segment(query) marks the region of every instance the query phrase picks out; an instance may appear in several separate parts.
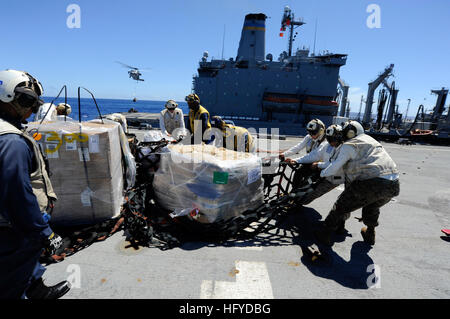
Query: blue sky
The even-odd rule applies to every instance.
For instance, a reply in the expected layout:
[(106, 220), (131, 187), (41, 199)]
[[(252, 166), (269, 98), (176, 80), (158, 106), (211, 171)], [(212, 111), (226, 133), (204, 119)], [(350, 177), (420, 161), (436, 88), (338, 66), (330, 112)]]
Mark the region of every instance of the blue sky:
[[(236, 56), (243, 21), (245, 14), (263, 12), (269, 17), (266, 24), (266, 53), (272, 53), (275, 58), (287, 47), (286, 37), (279, 38), (280, 22), (284, 6), (288, 4), (297, 16), (308, 22), (300, 30), (294, 45), (313, 47), (315, 21), (318, 20), (316, 49), (348, 54), (347, 65), (341, 68), (341, 76), (350, 86), (351, 110), (357, 113), (362, 93), (366, 95), (368, 82), (372, 81), (389, 63), (394, 63), (394, 79), (399, 90), (400, 110), (405, 110), (408, 98), (412, 99), (409, 115), (413, 113), (422, 102), (428, 110), (434, 105), (436, 97), (430, 94), (431, 89), (450, 86), (450, 18), (450, 0), (346, 0), (298, 1), (260, 0), (168, 0), (164, 1), (146, 0), (111, 1), (99, 0), (58, 0), (24, 1), (2, 0), (0, 15), (1, 36), (0, 69), (6, 68), (27, 70), (44, 84), (45, 95), (55, 96), (63, 84), (68, 84), (70, 96), (76, 96), (76, 88), (81, 85), (91, 90), (98, 98), (131, 98), (136, 88), (137, 98), (161, 100), (172, 98), (180, 100), (191, 90), (192, 80), (203, 51), (208, 50), (211, 57), (221, 57), (224, 26), (226, 30), (224, 52), (225, 59)], [(127, 70), (114, 62), (118, 60), (134, 66), (152, 68), (142, 76), (147, 81), (137, 84), (128, 78)], [(81, 29), (69, 29), (65, 23), (69, 15), (65, 9), (72, 3), (81, 6)], [(366, 11), (368, 4), (378, 4), (381, 10), (381, 29), (369, 29), (365, 23), (369, 15)]]

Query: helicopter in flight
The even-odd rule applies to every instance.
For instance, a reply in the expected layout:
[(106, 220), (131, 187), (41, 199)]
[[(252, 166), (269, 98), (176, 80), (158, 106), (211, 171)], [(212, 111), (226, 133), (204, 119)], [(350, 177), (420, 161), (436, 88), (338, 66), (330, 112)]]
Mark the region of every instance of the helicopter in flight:
[(140, 78), (142, 75), (141, 70), (151, 70), (148, 68), (140, 69), (136, 67), (134, 67), (118, 61), (115, 62), (130, 70), (128, 72), (130, 78), (136, 81), (136, 84), (134, 90), (134, 95), (133, 102), (137, 102), (136, 93), (136, 88), (138, 82), (139, 84), (139, 81), (144, 81), (144, 79)]
[(131, 78), (134, 80), (139, 81), (143, 81), (145, 80), (139, 77), (142, 76), (141, 70), (149, 70), (149, 68), (141, 69), (123, 63), (118, 61), (115, 62), (119, 64), (120, 64), (124, 67), (130, 69), (128, 72), (129, 76), (129, 78)]

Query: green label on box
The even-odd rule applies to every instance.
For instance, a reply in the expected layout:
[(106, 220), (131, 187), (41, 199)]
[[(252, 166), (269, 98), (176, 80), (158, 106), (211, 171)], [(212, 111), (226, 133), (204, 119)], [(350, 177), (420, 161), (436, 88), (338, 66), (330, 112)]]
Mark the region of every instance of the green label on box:
[(228, 178), (229, 174), (226, 172), (214, 172), (213, 179), (213, 183), (216, 184), (227, 184), (228, 182)]

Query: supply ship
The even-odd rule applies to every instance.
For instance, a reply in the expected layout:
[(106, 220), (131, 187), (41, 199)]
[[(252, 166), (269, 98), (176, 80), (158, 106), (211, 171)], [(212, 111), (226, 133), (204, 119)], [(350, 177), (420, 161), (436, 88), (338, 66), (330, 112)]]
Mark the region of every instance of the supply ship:
[[(301, 19), (296, 19), (290, 7), (285, 7), (281, 22), (280, 37), (288, 30), (288, 50), (281, 53), (275, 62), (271, 53), (266, 54), (265, 45), (266, 15), (261, 13), (246, 15), (236, 58), (208, 60), (208, 52), (205, 51), (199, 64), (198, 73), (193, 79), (193, 92), (199, 95), (202, 103), (212, 115), (218, 115), (239, 125), (248, 128), (278, 128), (280, 134), (293, 135), (305, 135), (305, 125), (313, 118), (320, 118), (326, 125), (342, 123), (350, 118), (350, 107), (348, 99), (349, 86), (339, 75), (340, 68), (346, 64), (347, 55), (331, 53), (326, 51), (318, 55), (304, 47), (293, 52), (293, 43), (298, 33), (294, 31), (306, 23)], [(414, 121), (408, 121), (407, 117), (398, 112), (397, 96), (399, 91), (394, 81), (389, 83), (388, 79), (392, 74), (394, 64), (390, 64), (375, 79), (368, 84), (364, 113), (352, 118), (361, 122), (364, 126), (367, 133), (378, 139), (397, 141), (401, 138), (436, 144), (448, 144), (450, 140), (450, 112), (444, 115), (448, 88), (430, 90), (438, 97), (432, 112), (425, 114), (424, 107), (420, 106)], [(376, 107), (376, 114), (372, 114), (376, 89), (380, 95)]]
[[(347, 55), (328, 53), (316, 55), (304, 47), (293, 52), (293, 43), (297, 34), (294, 30), (306, 23), (301, 19), (296, 19), (290, 8), (285, 7), (281, 23), (280, 36), (288, 30), (288, 50), (282, 52), (276, 61), (271, 53), (266, 54), (265, 42), (266, 22), (267, 15), (260, 13), (246, 14), (236, 58), (208, 60), (208, 52), (204, 52), (203, 56), (199, 64), (198, 73), (193, 79), (193, 91), (201, 98), (201, 104), (205, 106), (212, 115), (218, 115), (244, 127), (264, 128), (278, 127), (281, 134), (300, 134), (302, 129), (312, 118), (319, 118), (328, 126), (337, 114), (339, 106), (336, 99), (340, 67), (346, 64)], [(345, 106), (345, 98), (341, 104)]]
[[(192, 92), (199, 96), (202, 104), (209, 112), (211, 116), (218, 115), (236, 125), (255, 129), (258, 134), (265, 129), (270, 133), (284, 135), (306, 135), (306, 125), (312, 118), (319, 118), (327, 125), (331, 124), (339, 109), (344, 110), (347, 105), (348, 86), (343, 86), (340, 92), (337, 88), (340, 83), (344, 83), (339, 77), (340, 67), (346, 65), (347, 54), (335, 54), (325, 51), (317, 55), (305, 47), (294, 50), (293, 45), (298, 32), (294, 31), (306, 23), (301, 19), (296, 19), (290, 7), (285, 7), (281, 22), (280, 37), (288, 32), (288, 50), (282, 52), (276, 60), (271, 52), (266, 54), (265, 41), (267, 15), (260, 13), (250, 13), (245, 16), (237, 56), (229, 59), (209, 59), (208, 51), (204, 52), (193, 80)], [(149, 124), (153, 127), (159, 127), (158, 114), (138, 113), (125, 114), (129, 125), (136, 126)], [(340, 104), (335, 100), (340, 97)]]
[[(369, 135), (381, 140), (394, 141), (404, 140), (438, 144), (450, 144), (450, 112), (445, 113), (445, 105), (448, 92), (448, 88), (434, 89), (430, 92), (437, 95), (437, 101), (432, 111), (426, 114), (424, 106), (420, 106), (413, 121), (407, 117), (409, 103), (405, 114), (399, 113), (397, 99), (399, 91), (395, 81), (388, 82), (393, 73), (394, 64), (389, 65), (369, 83), (365, 100), (362, 96), (359, 112), (350, 113), (350, 104), (348, 96), (350, 86), (339, 75), (340, 68), (346, 64), (347, 54), (324, 52), (317, 54), (305, 47), (294, 49), (293, 45), (298, 33), (297, 29), (305, 24), (304, 20), (296, 18), (291, 9), (286, 6), (281, 20), (280, 37), (287, 32), (288, 48), (275, 60), (273, 54), (266, 52), (265, 39), (267, 15), (260, 13), (250, 13), (245, 16), (236, 57), (227, 59), (210, 59), (207, 50), (203, 53), (197, 71), (193, 78), (192, 92), (199, 96), (202, 104), (209, 112), (211, 116), (217, 115), (236, 125), (254, 129), (253, 133), (260, 135), (273, 134), (281, 136), (288, 135), (306, 135), (305, 125), (313, 118), (320, 118), (326, 125), (342, 123), (349, 119), (360, 121)], [(124, 113), (130, 126), (159, 127), (158, 114), (138, 113)], [(374, 101), (378, 92), (378, 102)]]

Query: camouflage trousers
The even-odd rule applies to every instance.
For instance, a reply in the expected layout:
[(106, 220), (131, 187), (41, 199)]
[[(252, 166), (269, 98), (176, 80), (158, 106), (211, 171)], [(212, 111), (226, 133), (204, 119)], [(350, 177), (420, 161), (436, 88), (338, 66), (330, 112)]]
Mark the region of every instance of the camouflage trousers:
[(365, 225), (373, 227), (378, 226), (378, 220), (380, 212), (380, 208), (389, 202), (394, 197), (399, 195), (399, 180), (392, 181), (381, 178), (374, 178), (372, 179), (360, 181), (358, 180), (346, 185), (345, 189), (338, 198), (325, 220), (325, 225), (332, 229), (336, 229), (340, 222), (344, 221), (349, 218), (350, 213), (362, 207), (362, 220)]
[(308, 193), (305, 196), (299, 200), (299, 204), (303, 205), (307, 205), (316, 199), (327, 193), (339, 185), (337, 185), (332, 183), (325, 179), (320, 179), (319, 181), (311, 185), (312, 191)]

